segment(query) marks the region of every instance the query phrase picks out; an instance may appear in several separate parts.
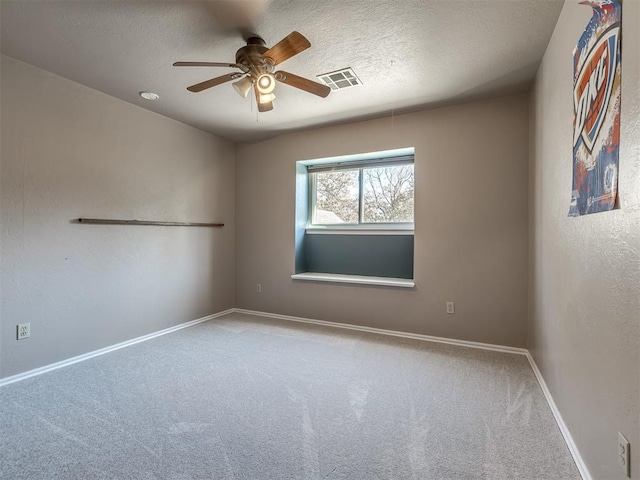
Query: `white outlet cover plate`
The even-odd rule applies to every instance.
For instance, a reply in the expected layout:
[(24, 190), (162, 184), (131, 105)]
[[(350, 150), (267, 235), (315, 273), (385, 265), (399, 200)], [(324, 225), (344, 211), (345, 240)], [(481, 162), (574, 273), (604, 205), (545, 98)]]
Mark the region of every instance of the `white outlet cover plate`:
[(622, 433), (618, 432), (618, 463), (625, 473), (627, 477), (630, 477), (630, 453), (629, 451), (630, 445), (628, 441)]
[(30, 336), (30, 323), (24, 323), (22, 324), (18, 324), (17, 327), (17, 340), (29, 338)]
[(454, 314), (455, 312), (455, 306), (454, 302), (446, 302), (446, 310), (447, 314)]

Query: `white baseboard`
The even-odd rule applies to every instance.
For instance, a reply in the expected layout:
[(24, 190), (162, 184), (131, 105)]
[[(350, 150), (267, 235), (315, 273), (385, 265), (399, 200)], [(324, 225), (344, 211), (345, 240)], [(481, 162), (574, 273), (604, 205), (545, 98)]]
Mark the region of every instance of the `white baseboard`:
[(64, 360), (5, 378), (0, 379), (0, 387), (61, 368), (80, 362), (123, 348), (192, 326), (234, 312), (233, 308), (174, 326), (155, 332), (129, 340), (114, 345), (90, 352)]
[(445, 338), (376, 328), (291, 316), (234, 308), (233, 312), (238, 313), (291, 321), (314, 324), (345, 329), (388, 335), (440, 343), (522, 355), (526, 356), (551, 410), (558, 426), (583, 480), (593, 480), (564, 421), (538, 368), (530, 353), (527, 349)]
[(541, 373), (530, 352), (528, 350), (526, 356), (535, 375), (552, 412), (558, 426), (563, 436), (569, 450), (575, 462), (580, 474), (584, 480), (593, 480), (582, 458), (569, 430), (560, 413)]
[(528, 351), (523, 348), (512, 347), (461, 340), (398, 331), (341, 323), (291, 316), (234, 308), (234, 312), (238, 313), (291, 321), (314, 324), (332, 327), (400, 337), (467, 347), (516, 354), (527, 355)]

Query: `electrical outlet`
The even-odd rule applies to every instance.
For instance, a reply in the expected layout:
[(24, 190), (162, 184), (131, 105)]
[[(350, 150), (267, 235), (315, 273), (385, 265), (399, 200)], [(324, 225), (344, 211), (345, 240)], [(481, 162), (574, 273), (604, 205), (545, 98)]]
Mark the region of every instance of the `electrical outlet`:
[(620, 466), (623, 470), (625, 472), (626, 476), (630, 478), (630, 463), (629, 465), (630, 457), (630, 453), (629, 451), (630, 445), (628, 441), (622, 433), (618, 432), (618, 462)]
[(449, 314), (454, 314), (455, 312), (455, 306), (454, 302), (446, 302), (446, 313)]
[(30, 337), (30, 323), (24, 323), (22, 324), (18, 324), (17, 327), (17, 340), (25, 339)]
[(256, 286), (256, 293), (262, 293), (262, 287), (260, 283), (257, 283)]

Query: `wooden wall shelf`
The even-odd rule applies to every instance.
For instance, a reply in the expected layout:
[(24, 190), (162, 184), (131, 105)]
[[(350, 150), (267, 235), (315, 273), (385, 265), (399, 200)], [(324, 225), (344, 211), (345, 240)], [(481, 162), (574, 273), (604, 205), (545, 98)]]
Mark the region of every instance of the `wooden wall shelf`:
[(136, 220), (101, 219), (85, 218), (79, 218), (76, 222), (84, 224), (99, 224), (122, 225), (142, 225), (165, 226), (178, 226), (201, 227), (223, 227), (224, 223), (205, 223), (183, 222), (146, 221)]

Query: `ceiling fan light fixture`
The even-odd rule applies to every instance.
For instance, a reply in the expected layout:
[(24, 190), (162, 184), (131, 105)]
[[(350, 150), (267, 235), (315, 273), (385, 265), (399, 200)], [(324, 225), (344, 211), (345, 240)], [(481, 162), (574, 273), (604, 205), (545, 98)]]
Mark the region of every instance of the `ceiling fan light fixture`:
[(259, 103), (262, 104), (266, 104), (272, 102), (276, 98), (275, 94), (271, 93), (264, 94), (260, 93), (259, 94)]
[(259, 76), (256, 81), (256, 87), (259, 93), (264, 95), (272, 93), (275, 88), (276, 81), (274, 75), (270, 73), (264, 73)]
[(249, 92), (253, 84), (252, 80), (248, 77), (245, 76), (236, 82), (235, 81), (232, 85), (235, 91), (240, 95), (245, 98), (247, 98)]

